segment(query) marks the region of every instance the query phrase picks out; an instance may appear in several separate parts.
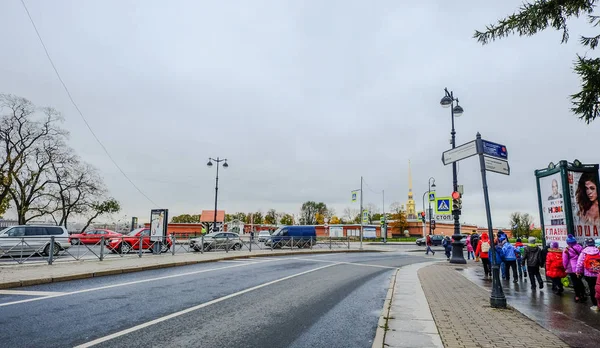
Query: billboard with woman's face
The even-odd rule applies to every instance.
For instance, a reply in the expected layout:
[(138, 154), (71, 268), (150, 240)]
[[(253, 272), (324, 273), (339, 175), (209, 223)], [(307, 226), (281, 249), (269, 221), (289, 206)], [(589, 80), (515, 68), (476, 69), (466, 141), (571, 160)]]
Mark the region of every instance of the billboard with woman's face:
[(545, 234), (546, 242), (558, 241), (560, 245), (565, 246), (568, 233), (566, 222), (565, 202), (563, 196), (563, 190), (561, 177), (561, 173), (559, 172), (554, 174), (539, 178), (539, 183), (542, 209), (543, 229)]
[(574, 236), (577, 238), (578, 242), (583, 242), (585, 238), (600, 238), (599, 234), (600, 224), (600, 213), (598, 199), (598, 172), (582, 172), (568, 171), (569, 192), (571, 203)]

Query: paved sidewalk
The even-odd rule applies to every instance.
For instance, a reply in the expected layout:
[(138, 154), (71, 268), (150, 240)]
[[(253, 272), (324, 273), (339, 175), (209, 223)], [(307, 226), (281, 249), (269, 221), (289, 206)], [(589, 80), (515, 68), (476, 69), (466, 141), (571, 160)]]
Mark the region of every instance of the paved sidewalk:
[(555, 335), (514, 309), (499, 310), (491, 308), (489, 302), (489, 292), (474, 283), (462, 275), (460, 270), (464, 270), (463, 265), (456, 265), (442, 262), (419, 270), (418, 275), (442, 341), (445, 348), (494, 347), (502, 348), (509, 347), (538, 347), (542, 348), (555, 347), (570, 347)]
[(358, 249), (348, 249), (332, 250), (326, 249), (320, 250), (316, 249), (278, 250), (239, 251), (226, 253), (222, 252), (189, 253), (173, 255), (169, 254), (155, 255), (145, 255), (141, 258), (135, 255), (130, 255), (117, 259), (74, 261), (57, 262), (53, 265), (43, 264), (17, 264), (0, 266), (0, 289), (4, 289), (25, 286), (95, 277), (163, 268), (180, 266), (205, 262), (255, 257), (282, 256), (294, 255), (360, 252), (370, 252), (389, 251), (384, 248), (366, 247), (362, 251)]
[[(392, 284), (385, 303), (383, 316), (379, 326), (378, 332), (372, 348), (388, 347), (392, 348), (405, 347), (441, 348), (443, 346), (430, 310), (429, 305), (421, 286), (417, 273), (420, 268), (433, 264), (432, 262), (414, 264), (400, 268), (392, 279)], [(377, 340), (383, 333), (383, 340)]]

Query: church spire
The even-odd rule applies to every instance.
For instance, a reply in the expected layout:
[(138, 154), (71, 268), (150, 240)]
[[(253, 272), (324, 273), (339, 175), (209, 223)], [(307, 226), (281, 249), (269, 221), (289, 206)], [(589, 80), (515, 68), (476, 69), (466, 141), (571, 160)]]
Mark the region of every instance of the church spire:
[(409, 219), (417, 219), (416, 212), (415, 202), (413, 198), (412, 185), (412, 175), (411, 171), (410, 160), (408, 162), (408, 188), (409, 188), (408, 192), (407, 211), (406, 211), (408, 220)]
[(409, 188), (408, 198), (409, 200), (413, 199), (412, 184), (412, 175), (411, 171), (410, 160), (408, 162), (408, 190)]

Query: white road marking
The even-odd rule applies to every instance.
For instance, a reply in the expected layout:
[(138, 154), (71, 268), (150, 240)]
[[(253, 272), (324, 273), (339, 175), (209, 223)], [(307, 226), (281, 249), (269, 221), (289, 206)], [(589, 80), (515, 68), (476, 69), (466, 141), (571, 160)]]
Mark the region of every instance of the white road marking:
[(217, 262), (224, 263), (250, 263), (254, 264), (257, 263), (261, 263), (256, 261), (240, 260), (221, 260)]
[(362, 263), (344, 262), (340, 261), (320, 260), (316, 259), (294, 258), (289, 258), (292, 259), (304, 261), (321, 262), (330, 263), (343, 264), (360, 266), (369, 267), (383, 268), (390, 269), (397, 269), (400, 267), (388, 266), (381, 265), (367, 264)]
[(52, 293), (52, 295), (10, 302), (0, 303), (0, 307), (3, 307), (18, 304), (42, 300), (59, 297), (83, 293), (102, 290), (125, 286), (132, 285), (154, 281), (198, 274), (203, 273), (222, 270), (231, 268), (247, 266), (256, 264), (258, 263), (238, 263), (234, 265), (215, 268), (202, 270), (183, 273), (147, 279), (127, 282), (93, 288), (61, 293)]
[(59, 292), (35, 291), (15, 290), (0, 290), (0, 295), (13, 295), (34, 296), (47, 296), (64, 294), (65, 293)]
[(173, 313), (133, 327), (97, 339), (77, 346), (74, 348), (87, 348), (113, 339), (145, 328), (168, 320), (197, 310), (223, 301), (264, 287), (271, 285), (293, 278), (330, 267), (337, 265), (335, 264), (332, 264), (320, 267), (281, 278), (265, 283), (231, 294), (194, 306), (178, 312)]

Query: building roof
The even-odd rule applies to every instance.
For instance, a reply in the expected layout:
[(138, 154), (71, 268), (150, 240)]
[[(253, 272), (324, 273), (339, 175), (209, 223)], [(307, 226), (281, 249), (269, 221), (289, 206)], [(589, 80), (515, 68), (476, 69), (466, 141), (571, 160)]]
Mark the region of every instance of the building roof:
[[(201, 214), (200, 221), (201, 222), (213, 222), (214, 220), (214, 210), (203, 210)], [(217, 210), (216, 219), (217, 222), (224, 222), (225, 215), (225, 211), (223, 210)]]

